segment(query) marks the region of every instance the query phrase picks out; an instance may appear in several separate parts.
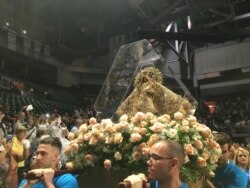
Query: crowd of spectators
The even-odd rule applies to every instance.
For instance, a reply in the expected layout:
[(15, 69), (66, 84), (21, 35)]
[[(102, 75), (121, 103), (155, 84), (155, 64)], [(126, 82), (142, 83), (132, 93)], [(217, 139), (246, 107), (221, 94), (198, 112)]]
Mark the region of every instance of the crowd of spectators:
[[(23, 171), (26, 171), (32, 168), (32, 161), (40, 139), (46, 136), (55, 137), (59, 137), (62, 143), (63, 149), (69, 142), (67, 136), (69, 132), (76, 132), (81, 125), (88, 122), (91, 117), (96, 117), (96, 113), (94, 109), (93, 103), (89, 103), (83, 102), (67, 110), (61, 108), (62, 106), (52, 101), (46, 100), (44, 103), (44, 98), (40, 100), (42, 105), (37, 105), (39, 100), (32, 99), (32, 96), (23, 96), (23, 93), (13, 92), (7, 88), (7, 90), (0, 92), (0, 163), (1, 161), (1, 146), (5, 147), (5, 150), (8, 154), (8, 158), (5, 163), (1, 163), (0, 168), (4, 169), (9, 168), (13, 170), (7, 171), (2, 170), (0, 174), (0, 181), (14, 182), (13, 188), (15, 187), (22, 177)], [(230, 135), (237, 134), (250, 133), (250, 119), (249, 115), (250, 107), (250, 98), (245, 95), (241, 95), (243, 96), (217, 97), (200, 100), (199, 106), (195, 115), (199, 121), (210, 127), (213, 130), (225, 132), (229, 133)], [(13, 104), (9, 102), (15, 99), (14, 98), (19, 100), (17, 110), (13, 111)], [(66, 159), (62, 152), (60, 161), (63, 169)], [(29, 102), (33, 101), (34, 109), (28, 109)], [(50, 108), (40, 110), (36, 110), (43, 105)], [(14, 159), (17, 163), (16, 166), (12, 167)], [(9, 141), (11, 141), (12, 145), (9, 145)]]
[(234, 96), (223, 96), (211, 97), (205, 100), (200, 100), (200, 104), (197, 110), (196, 115), (200, 121), (207, 125), (213, 130), (226, 132), (230, 134), (230, 135), (235, 134), (250, 134), (250, 98), (246, 95), (238, 95)]

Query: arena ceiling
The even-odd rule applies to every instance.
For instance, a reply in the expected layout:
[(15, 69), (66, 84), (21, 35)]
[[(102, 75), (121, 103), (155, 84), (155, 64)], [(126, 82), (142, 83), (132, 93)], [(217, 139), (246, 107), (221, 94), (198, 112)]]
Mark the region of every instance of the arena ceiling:
[[(118, 35), (125, 34), (130, 40), (137, 40), (141, 38), (173, 39), (186, 40), (191, 40), (195, 42), (221, 42), (222, 40), (241, 39), (250, 35), (250, 0), (35, 0), (1, 0), (0, 5), (1, 10), (0, 14), (2, 27), (8, 22), (8, 27), (17, 31), (27, 30), (27, 36), (33, 38), (51, 46), (51, 55), (68, 59), (91, 55), (96, 56), (108, 53), (109, 47), (109, 39)], [(166, 33), (165, 28), (174, 21), (178, 26), (178, 33)], [(188, 29), (188, 15), (191, 21), (192, 27)]]

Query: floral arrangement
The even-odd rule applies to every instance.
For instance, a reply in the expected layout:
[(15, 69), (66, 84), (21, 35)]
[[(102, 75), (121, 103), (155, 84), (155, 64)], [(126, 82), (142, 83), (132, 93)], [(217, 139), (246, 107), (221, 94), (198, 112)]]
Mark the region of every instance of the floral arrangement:
[(147, 168), (146, 162), (151, 146), (160, 139), (165, 139), (174, 140), (183, 145), (185, 156), (185, 162), (181, 170), (181, 174), (184, 179), (188, 181), (193, 182), (204, 176), (214, 176), (213, 170), (216, 168), (216, 163), (221, 153), (219, 144), (215, 141), (211, 131), (208, 127), (203, 124), (198, 123), (194, 116), (185, 117), (181, 112), (176, 112), (172, 118), (168, 114), (157, 116), (149, 112), (147, 113), (137, 112), (131, 119), (126, 115), (122, 115), (116, 124), (109, 119), (103, 119), (99, 124), (94, 117), (90, 119), (88, 124), (84, 124), (80, 126), (78, 133), (70, 133), (68, 136), (70, 143), (64, 151), (68, 158), (68, 161), (65, 166), (70, 169), (82, 169), (86, 170), (95, 167), (103, 167), (108, 170), (118, 171), (123, 169), (127, 170), (130, 174), (135, 173), (145, 173)]

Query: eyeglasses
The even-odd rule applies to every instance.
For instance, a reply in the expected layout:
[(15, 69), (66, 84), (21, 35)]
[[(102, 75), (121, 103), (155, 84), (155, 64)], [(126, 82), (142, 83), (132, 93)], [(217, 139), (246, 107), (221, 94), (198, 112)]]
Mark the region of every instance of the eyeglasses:
[(153, 159), (155, 161), (168, 159), (167, 160), (173, 159), (173, 157), (164, 157), (154, 154), (150, 154), (152, 155), (148, 155), (148, 159)]

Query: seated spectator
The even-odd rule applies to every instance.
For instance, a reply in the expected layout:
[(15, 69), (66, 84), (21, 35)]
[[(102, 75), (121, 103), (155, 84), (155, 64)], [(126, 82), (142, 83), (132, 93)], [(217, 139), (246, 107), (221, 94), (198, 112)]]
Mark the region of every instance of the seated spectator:
[(5, 137), (7, 134), (6, 127), (3, 121), (3, 120), (5, 116), (5, 115), (2, 108), (0, 106), (0, 137)]
[(3, 188), (16, 188), (18, 181), (17, 171), (18, 169), (17, 163), (13, 156), (14, 155), (11, 155), (12, 142), (10, 141), (8, 142), (7, 143), (5, 138), (1, 138), (0, 141), (0, 153), (1, 157), (0, 162), (1, 160), (0, 167), (0, 187)]
[(2, 188), (6, 188), (7, 183), (6, 179), (7, 181), (7, 176), (8, 168), (5, 163), (6, 154), (6, 150), (3, 144), (0, 143), (0, 187)]
[(38, 118), (36, 122), (36, 127), (39, 129), (47, 129), (48, 124), (48, 120), (45, 115), (46, 114), (41, 114)]
[(69, 131), (75, 133), (76, 132), (80, 129), (79, 128), (83, 123), (83, 122), (82, 118), (77, 118), (75, 122), (75, 124), (71, 130)]
[(61, 159), (60, 159), (63, 166), (66, 164), (67, 158), (67, 157), (63, 152), (66, 146), (68, 146), (70, 142), (69, 141), (67, 138), (69, 132), (67, 128), (65, 126), (64, 128), (63, 126), (61, 135), (60, 140), (62, 144), (62, 148)]
[(20, 181), (21, 180), (23, 176), (23, 172), (25, 171), (25, 161), (27, 158), (29, 154), (29, 148), (24, 145), (26, 144), (23, 143), (26, 137), (27, 130), (24, 126), (20, 125), (16, 126), (15, 135), (12, 140), (12, 154), (17, 162), (18, 162), (18, 181)]

